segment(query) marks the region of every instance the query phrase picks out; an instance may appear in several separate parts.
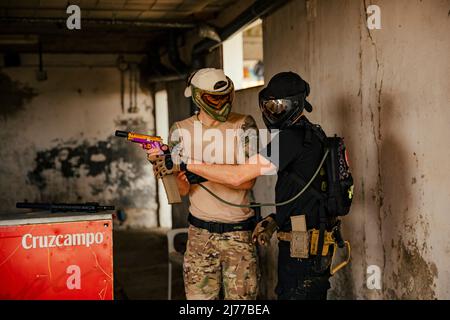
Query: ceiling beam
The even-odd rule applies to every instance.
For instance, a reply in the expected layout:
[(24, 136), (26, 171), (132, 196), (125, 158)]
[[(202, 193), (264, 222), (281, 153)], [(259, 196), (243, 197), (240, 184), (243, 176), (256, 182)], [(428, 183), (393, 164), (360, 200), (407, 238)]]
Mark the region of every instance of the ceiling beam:
[[(82, 21), (82, 25), (88, 25), (89, 27), (104, 26), (114, 26), (135, 27), (155, 29), (191, 29), (197, 26), (193, 23), (189, 23), (166, 21), (161, 21), (135, 20), (104, 19), (95, 19), (83, 18)], [(0, 23), (13, 24), (13, 23), (36, 24), (66, 24), (67, 19), (59, 18), (41, 18), (19, 17), (0, 17)]]

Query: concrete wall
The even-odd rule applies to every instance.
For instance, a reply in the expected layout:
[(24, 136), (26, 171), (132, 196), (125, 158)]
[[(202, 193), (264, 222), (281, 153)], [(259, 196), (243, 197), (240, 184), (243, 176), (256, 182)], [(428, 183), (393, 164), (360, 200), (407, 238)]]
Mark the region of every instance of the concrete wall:
[[(82, 55), (44, 56), (44, 65), (48, 75), (48, 80), (40, 82), (36, 80), (36, 55), (22, 55), (22, 67), (0, 69), (0, 139), (2, 143), (0, 150), (0, 213), (16, 212), (15, 201), (35, 201), (75, 202), (94, 201), (116, 205), (116, 208), (125, 209), (128, 215), (127, 224), (134, 227), (151, 227), (157, 225), (154, 178), (149, 164), (139, 146), (114, 137), (115, 129), (153, 133), (152, 100), (148, 92), (138, 89), (137, 101), (140, 111), (135, 114), (122, 113), (120, 102), (120, 74), (115, 66), (116, 56), (111, 55), (93, 56)], [(128, 108), (129, 95), (126, 87), (125, 108)]]
[[(290, 70), (300, 73), (311, 85), (310, 103), (315, 107), (310, 119), (321, 124), (328, 134), (336, 133), (345, 137), (350, 153), (350, 158), (355, 181), (355, 199), (350, 215), (344, 218), (344, 236), (351, 241), (353, 250), (351, 265), (334, 277), (329, 298), (387, 299), (413, 299), (450, 298), (450, 235), (448, 231), (450, 226), (450, 181), (446, 177), (450, 171), (448, 140), (450, 128), (449, 96), (450, 82), (449, 78), (450, 64), (449, 15), (450, 1), (434, 0), (359, 1), (355, 0), (309, 1), (307, 12), (306, 0), (294, 0), (263, 21), (265, 78), (267, 82), (277, 72)], [(369, 31), (366, 27), (366, 6), (376, 3), (381, 9), (382, 29)], [(367, 269), (371, 265), (379, 266), (382, 273), (382, 290), (369, 290), (366, 285)], [(239, 92), (237, 96), (245, 111), (254, 113), (257, 107), (256, 90)], [(259, 182), (255, 190), (259, 200), (271, 200), (268, 190), (273, 190), (273, 181)], [(267, 274), (267, 295), (273, 298), (273, 286), (277, 278), (273, 272)], [(272, 244), (269, 256), (276, 255), (276, 247)], [(270, 265), (268, 270), (275, 270), (275, 265)]]

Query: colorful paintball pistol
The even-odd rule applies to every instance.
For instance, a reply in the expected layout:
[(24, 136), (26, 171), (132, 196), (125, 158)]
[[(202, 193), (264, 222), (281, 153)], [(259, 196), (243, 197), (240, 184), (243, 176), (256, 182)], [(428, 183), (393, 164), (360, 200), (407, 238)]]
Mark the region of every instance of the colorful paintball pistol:
[[(141, 144), (143, 148), (148, 150), (150, 149), (157, 148), (163, 152), (168, 150), (168, 146), (163, 144), (161, 137), (157, 136), (153, 136), (130, 132), (116, 130), (115, 136), (125, 138), (132, 142)], [(169, 204), (180, 203), (181, 199), (175, 177), (173, 174), (162, 177), (163, 184), (165, 189)]]
[(116, 130), (115, 135), (115, 136), (119, 137), (123, 137), (132, 142), (141, 144), (143, 148), (148, 150), (153, 148), (157, 148), (161, 150), (162, 144), (163, 146), (162, 139), (162, 138), (158, 136), (153, 136), (141, 134), (130, 132)]

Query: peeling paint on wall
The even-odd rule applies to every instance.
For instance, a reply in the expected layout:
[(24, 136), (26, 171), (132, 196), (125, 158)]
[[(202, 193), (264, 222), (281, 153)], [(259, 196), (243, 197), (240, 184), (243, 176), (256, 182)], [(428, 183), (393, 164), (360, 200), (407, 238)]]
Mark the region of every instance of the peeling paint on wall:
[[(153, 190), (150, 185), (140, 190), (142, 179), (146, 174), (145, 169), (148, 164), (144, 160), (146, 156), (132, 149), (140, 149), (135, 145), (127, 145), (113, 136), (105, 141), (90, 142), (86, 140), (81, 141), (73, 140), (59, 143), (51, 149), (36, 152), (34, 168), (27, 173), (27, 183), (38, 188), (47, 201), (64, 201), (69, 197), (97, 199), (104, 199), (104, 201), (111, 201), (118, 207), (152, 207), (151, 202)], [(77, 180), (84, 184), (83, 195), (76, 187), (54, 193), (54, 182), (58, 181), (58, 186), (62, 188), (61, 181), (65, 181), (66, 185), (75, 184)], [(70, 191), (76, 195), (69, 195)]]
[[(29, 183), (36, 186), (41, 189), (45, 189), (47, 185), (47, 177), (43, 173), (47, 170), (53, 170), (65, 178), (79, 178), (83, 176), (94, 177), (104, 174), (106, 184), (118, 184), (119, 188), (126, 188), (130, 186), (130, 181), (125, 179), (126, 173), (122, 170), (118, 173), (112, 174), (112, 165), (122, 159), (125, 154), (129, 151), (123, 145), (119, 145), (113, 137), (105, 141), (99, 141), (93, 144), (86, 141), (72, 141), (60, 143), (50, 150), (38, 151), (35, 159), (36, 167), (28, 173)], [(138, 176), (142, 174), (142, 170), (139, 161), (136, 160), (131, 166), (133, 175)], [(92, 194), (95, 195), (99, 193), (93, 189)]]
[[(69, 197), (70, 192), (75, 193), (76, 198), (85, 199), (86, 195), (92, 199), (104, 199), (119, 207), (152, 207), (151, 201), (154, 191), (150, 184), (146, 188), (140, 189), (143, 177), (147, 175), (148, 164), (145, 157), (138, 145), (130, 144), (113, 136), (103, 141), (93, 141), (72, 139), (64, 142), (59, 142), (51, 149), (36, 151), (34, 166), (27, 174), (27, 183), (38, 188), (47, 201), (63, 201)], [(83, 185), (83, 197), (77, 188), (56, 193), (52, 193), (54, 189), (54, 181), (64, 181), (68, 184), (76, 183), (77, 179)]]
[(115, 121), (115, 125), (118, 127), (133, 128), (133, 131), (139, 132), (143, 132), (146, 131), (146, 127), (149, 125), (143, 119), (139, 117), (140, 118), (135, 118), (119, 119)]
[[(8, 121), (3, 122), (0, 137), (3, 143), (0, 153), (2, 164), (0, 168), (0, 214), (18, 212), (14, 205), (16, 201), (47, 202), (79, 202), (94, 201), (115, 206), (126, 211), (127, 215), (126, 227), (136, 228), (157, 226), (156, 186), (151, 166), (140, 146), (114, 136), (115, 130), (131, 130), (146, 133), (153, 132), (153, 120), (151, 111), (152, 101), (148, 92), (138, 91), (137, 104), (140, 110), (135, 114), (122, 113), (120, 106), (120, 72), (115, 68), (96, 67), (82, 68), (64, 67), (65, 57), (56, 57), (61, 61), (60, 66), (47, 68), (48, 80), (44, 82), (37, 82), (34, 69), (26, 67), (10, 68), (4, 70), (0, 77), (3, 82), (7, 80), (15, 95), (22, 95), (22, 99), (15, 102), (14, 106), (20, 106), (21, 113), (8, 113)], [(75, 55), (70, 57), (70, 64), (75, 60), (82, 62), (88, 60), (94, 65), (96, 60), (102, 63), (102, 56)], [(6, 86), (2, 85), (2, 94)], [(0, 101), (1, 109), (4, 101)]]
[(387, 298), (392, 299), (436, 299), (435, 291), (436, 287), (435, 281), (438, 276), (438, 270), (436, 265), (432, 262), (428, 261), (421, 255), (420, 250), (416, 244), (405, 245), (400, 239), (395, 247), (399, 248), (397, 257), (399, 264), (397, 272), (393, 272), (393, 288), (387, 289)]

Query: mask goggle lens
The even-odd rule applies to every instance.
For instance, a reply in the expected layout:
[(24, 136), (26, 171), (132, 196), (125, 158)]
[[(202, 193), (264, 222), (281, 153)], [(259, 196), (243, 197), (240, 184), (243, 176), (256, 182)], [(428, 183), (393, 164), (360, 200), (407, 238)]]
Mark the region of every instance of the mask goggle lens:
[(219, 110), (227, 103), (231, 103), (233, 100), (234, 96), (234, 92), (233, 91), (231, 92), (223, 95), (215, 94), (203, 93), (201, 97), (208, 105), (217, 110)]
[(275, 99), (273, 100), (266, 100), (261, 102), (261, 109), (264, 111), (273, 115), (279, 115), (289, 110), (292, 105), (292, 101), (284, 99)]
[(263, 113), (269, 118), (276, 120), (282, 118), (285, 113), (295, 108), (301, 104), (302, 99), (304, 99), (304, 94), (299, 95), (285, 98), (286, 99), (264, 99), (260, 100), (260, 108)]

